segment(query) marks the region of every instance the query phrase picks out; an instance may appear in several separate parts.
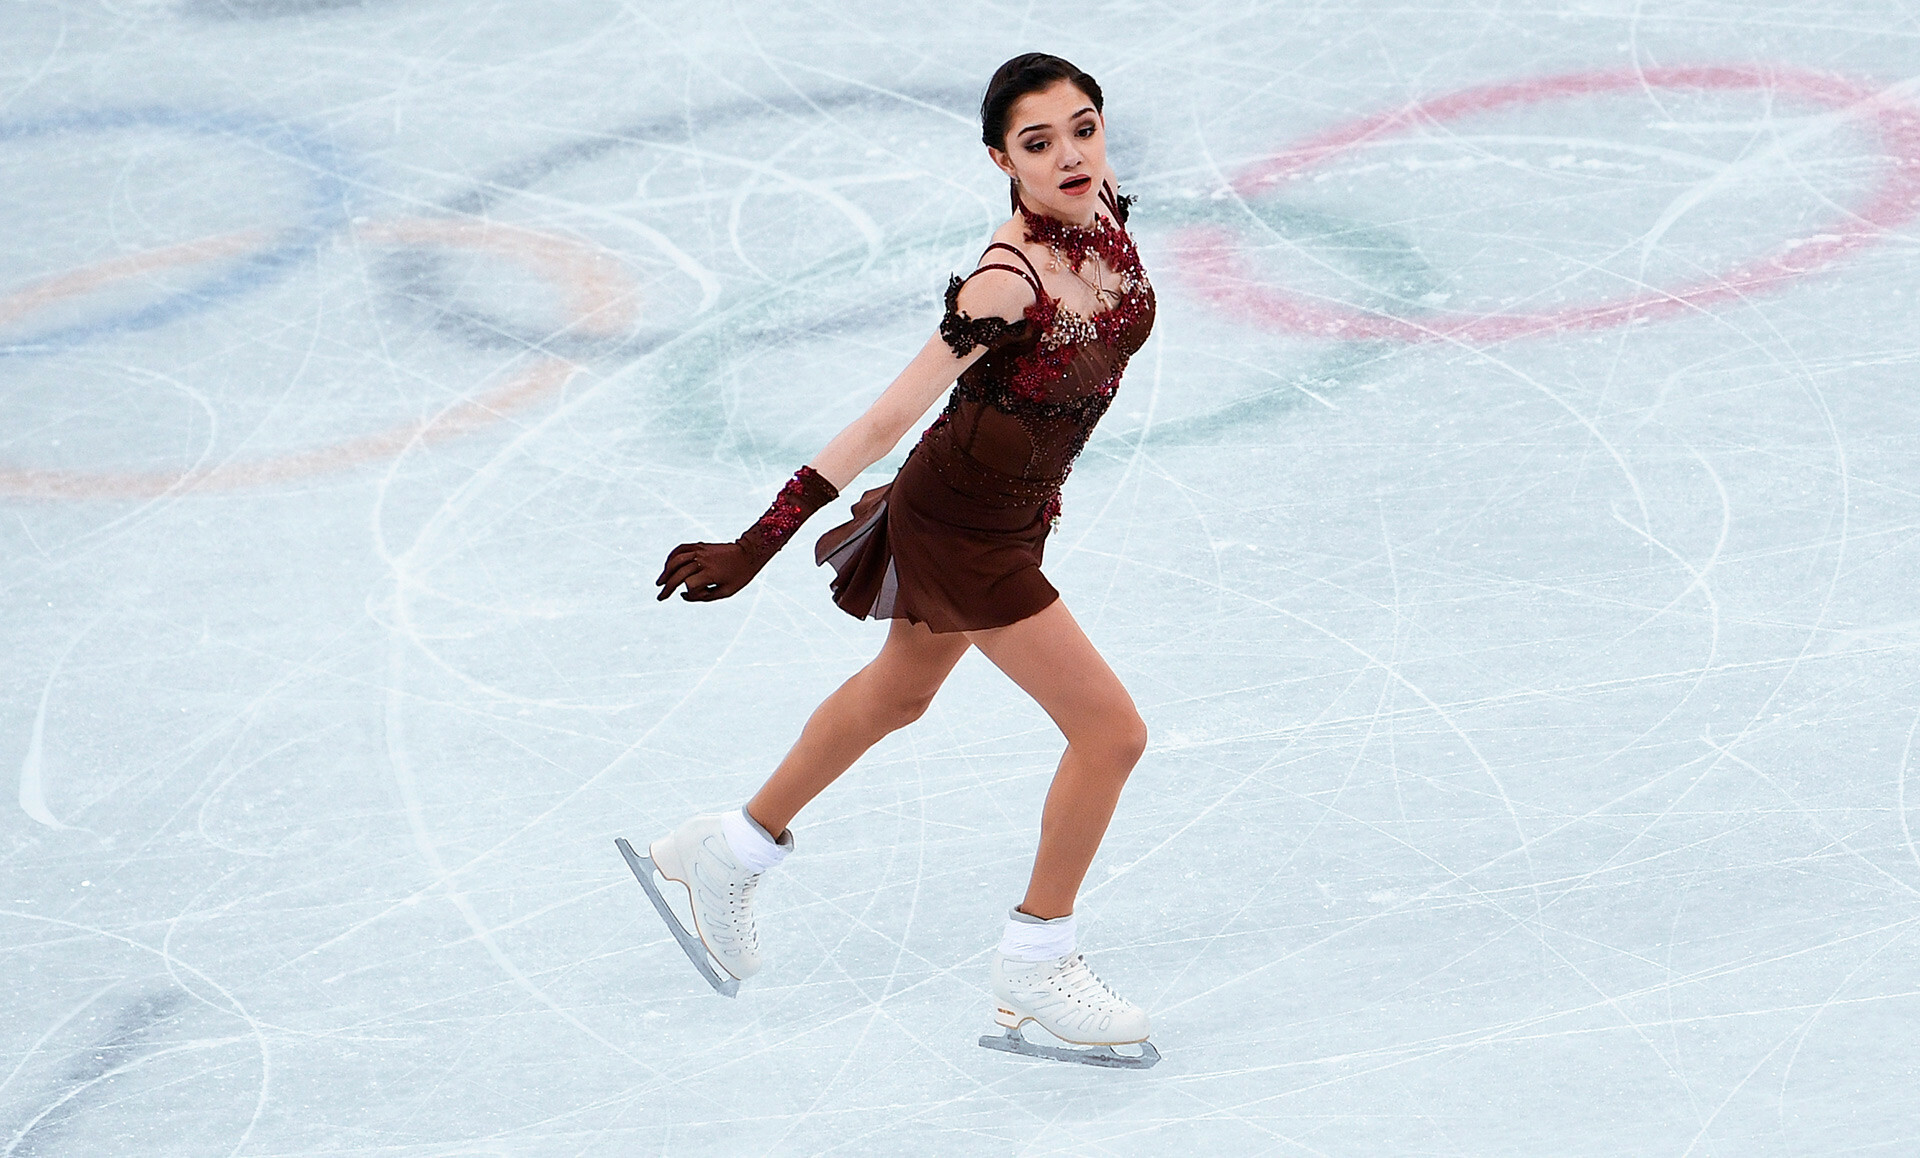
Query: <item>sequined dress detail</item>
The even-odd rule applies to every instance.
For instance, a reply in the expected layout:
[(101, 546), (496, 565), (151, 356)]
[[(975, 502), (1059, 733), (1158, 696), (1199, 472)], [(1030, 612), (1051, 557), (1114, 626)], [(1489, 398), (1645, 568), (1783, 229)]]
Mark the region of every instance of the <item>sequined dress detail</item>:
[(986, 262), (967, 277), (993, 268), (1020, 276), (1035, 295), (1021, 319), (970, 318), (957, 305), (966, 277), (950, 279), (939, 333), (959, 358), (983, 346), (987, 352), (959, 375), (945, 408), (923, 434), (892, 484), (867, 492), (854, 505), (853, 519), (820, 538), (815, 557), (835, 567), (835, 603), (859, 618), (905, 618), (941, 632), (975, 630), (1016, 622), (1043, 609), (1059, 596), (1040, 570), (1044, 540), (1060, 509), (1060, 488), (1117, 391), (1124, 368), (1149, 335), (1155, 314), (1154, 293), (1124, 225), (1130, 203), (1104, 186), (1099, 193), (1106, 210), (1091, 227), (1076, 227), (1018, 206), (1027, 241), (1048, 246), (1063, 267), (1078, 273), (1096, 252), (1107, 269), (1113, 304), (1089, 316), (1077, 313), (1049, 294), (1024, 251), (1003, 242), (988, 246), (989, 256), (1005, 250), (1016, 260)]

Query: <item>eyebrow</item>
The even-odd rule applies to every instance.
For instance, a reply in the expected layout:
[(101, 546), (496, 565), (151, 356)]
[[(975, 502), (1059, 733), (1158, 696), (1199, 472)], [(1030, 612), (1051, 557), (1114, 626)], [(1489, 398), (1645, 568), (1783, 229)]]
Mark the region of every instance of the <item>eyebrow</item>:
[[(1050, 125), (1042, 124), (1034, 124), (1021, 129), (1015, 136), (1023, 136), (1031, 132), (1047, 129)], [(1067, 120), (1072, 120), (1095, 110), (1089, 105), (1073, 113)]]

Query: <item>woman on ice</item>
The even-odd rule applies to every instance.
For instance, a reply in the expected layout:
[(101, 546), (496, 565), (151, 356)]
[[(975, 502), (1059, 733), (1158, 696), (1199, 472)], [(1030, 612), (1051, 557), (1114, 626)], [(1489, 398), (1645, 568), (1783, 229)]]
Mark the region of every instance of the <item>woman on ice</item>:
[[(764, 516), (732, 544), (684, 543), (671, 551), (659, 579), (661, 600), (683, 586), (686, 600), (715, 600), (738, 593), (808, 517), (894, 447), (951, 384), (953, 393), (889, 485), (862, 494), (849, 521), (820, 538), (816, 560), (834, 566), (834, 602), (856, 617), (892, 620), (880, 654), (822, 702), (787, 755), (751, 800), (735, 812), (694, 817), (630, 862), (697, 966), (725, 993), (760, 968), (751, 898), (762, 873), (789, 855), (791, 819), (881, 738), (918, 718), (968, 647), (976, 647), (1046, 711), (1068, 741), (1045, 801), (1038, 849), (1026, 895), (1011, 912), (991, 968), (997, 1020), (1008, 1032), (983, 1046), (1110, 1065), (1150, 1065), (1158, 1053), (1119, 1054), (1111, 1046), (1147, 1041), (1147, 1013), (1100, 982), (1075, 949), (1074, 901), (1147, 735), (1130, 696), (1040, 570), (1045, 541), (1060, 508), (1060, 487), (1154, 323), (1155, 299), (1125, 226), (1129, 205), (1107, 163), (1103, 97), (1095, 80), (1059, 57), (1035, 53), (1013, 58), (996, 70), (981, 104), (982, 137), (991, 158), (1009, 177), (1013, 212), (968, 278), (951, 278), (938, 331), (875, 402), (787, 483)], [(688, 889), (698, 940), (672, 917), (651, 878), (653, 870)], [(1028, 1021), (1087, 1051), (1030, 1045), (1019, 1030)]]

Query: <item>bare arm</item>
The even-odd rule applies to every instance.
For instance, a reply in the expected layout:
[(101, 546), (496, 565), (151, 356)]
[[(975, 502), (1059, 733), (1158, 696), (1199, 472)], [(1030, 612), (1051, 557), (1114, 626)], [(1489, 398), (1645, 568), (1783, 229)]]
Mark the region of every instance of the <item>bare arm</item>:
[(865, 413), (834, 436), (809, 464), (838, 489), (845, 489), (860, 474), (889, 453), (961, 373), (983, 354), (976, 349), (963, 359), (957, 359), (940, 335), (936, 332)]
[[(745, 586), (800, 523), (871, 465), (886, 455), (961, 373), (984, 355), (984, 347), (974, 346), (957, 355), (942, 333), (935, 334), (863, 415), (841, 431), (781, 493), (767, 515), (731, 544), (684, 543), (671, 550), (657, 583), (662, 589), (658, 597), (663, 600), (684, 584), (684, 599), (697, 602), (726, 598)], [(1010, 322), (1022, 316), (1034, 293), (1020, 277), (999, 271), (986, 271), (967, 281), (957, 298), (958, 311), (977, 321), (992, 316)]]
[[(985, 354), (981, 347), (957, 357), (940, 333), (935, 333), (863, 415), (837, 434), (809, 464), (839, 490), (893, 449), (960, 374)], [(975, 319), (994, 315), (1010, 322), (1021, 317), (1033, 294), (1024, 281), (1012, 274), (991, 270), (969, 279), (957, 299), (960, 311)]]

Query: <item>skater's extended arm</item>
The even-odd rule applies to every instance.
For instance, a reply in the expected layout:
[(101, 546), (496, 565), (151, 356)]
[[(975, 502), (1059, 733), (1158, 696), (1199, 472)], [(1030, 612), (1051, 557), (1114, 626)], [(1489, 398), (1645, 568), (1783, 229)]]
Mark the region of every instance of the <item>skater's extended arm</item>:
[[(840, 488), (892, 451), (965, 369), (984, 355), (984, 347), (976, 346), (962, 356), (957, 356), (946, 333), (935, 333), (867, 411), (833, 438), (811, 462), (813, 468)], [(967, 281), (958, 298), (959, 310), (970, 319), (996, 318), (1004, 322), (1016, 321), (1034, 296), (1018, 277), (992, 269)]]
[(683, 599), (704, 602), (728, 597), (742, 589), (803, 522), (870, 466), (888, 454), (965, 369), (984, 355), (986, 342), (968, 346), (973, 335), (1016, 323), (1033, 300), (1033, 291), (1016, 275), (990, 269), (967, 280), (955, 300), (961, 317), (957, 325), (951, 315), (880, 396), (789, 481), (763, 517), (731, 544), (686, 543), (673, 548), (657, 581), (662, 601), (684, 584)]

